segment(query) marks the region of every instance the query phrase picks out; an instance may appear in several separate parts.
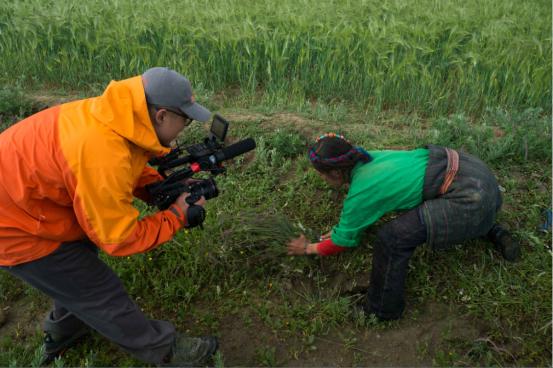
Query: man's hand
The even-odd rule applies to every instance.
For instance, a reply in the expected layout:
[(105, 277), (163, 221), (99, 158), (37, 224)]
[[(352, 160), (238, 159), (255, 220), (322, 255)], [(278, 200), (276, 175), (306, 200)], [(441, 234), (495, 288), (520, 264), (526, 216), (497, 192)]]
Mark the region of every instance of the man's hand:
[(287, 255), (300, 255), (317, 254), (317, 243), (310, 244), (304, 234), (301, 234), (298, 238), (292, 239), (287, 245)]
[(186, 185), (191, 186), (196, 183), (203, 181), (199, 179), (189, 178), (187, 178), (182, 180), (182, 183)]
[[(190, 205), (186, 202), (186, 198), (191, 194), (187, 192), (183, 192), (177, 199), (175, 203), (183, 212), (186, 216), (189, 206)], [(204, 197), (202, 196), (196, 203), (195, 201), (195, 205), (204, 206), (205, 206), (206, 201)]]

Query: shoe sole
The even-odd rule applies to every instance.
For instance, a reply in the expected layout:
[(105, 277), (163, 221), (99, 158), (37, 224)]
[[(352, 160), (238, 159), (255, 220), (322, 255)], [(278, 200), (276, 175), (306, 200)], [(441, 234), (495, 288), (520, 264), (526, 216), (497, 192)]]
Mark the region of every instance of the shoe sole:
[(40, 365), (48, 365), (57, 358), (62, 356), (72, 347), (78, 344), (90, 331), (87, 329), (75, 335), (61, 344), (59, 348), (54, 351), (49, 352), (47, 351), (44, 352), (43, 360), (41, 361)]

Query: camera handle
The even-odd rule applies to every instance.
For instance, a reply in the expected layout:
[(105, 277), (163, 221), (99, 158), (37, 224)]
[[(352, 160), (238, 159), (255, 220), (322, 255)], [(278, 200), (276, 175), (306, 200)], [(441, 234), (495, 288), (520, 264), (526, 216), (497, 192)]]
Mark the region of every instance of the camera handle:
[(190, 228), (198, 226), (202, 229), (203, 229), (203, 222), (205, 219), (206, 214), (205, 210), (202, 206), (196, 205), (193, 204), (188, 207), (186, 216), (187, 218), (187, 223), (185, 226), (186, 228)]

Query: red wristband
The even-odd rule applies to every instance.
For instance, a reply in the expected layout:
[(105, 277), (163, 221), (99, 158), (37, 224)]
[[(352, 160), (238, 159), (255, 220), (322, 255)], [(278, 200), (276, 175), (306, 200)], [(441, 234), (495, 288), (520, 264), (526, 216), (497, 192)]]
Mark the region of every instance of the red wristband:
[(333, 243), (331, 239), (330, 238), (326, 240), (317, 244), (317, 250), (318, 254), (322, 256), (326, 256), (336, 254), (341, 252), (345, 250), (346, 248), (347, 247), (342, 247), (337, 245)]

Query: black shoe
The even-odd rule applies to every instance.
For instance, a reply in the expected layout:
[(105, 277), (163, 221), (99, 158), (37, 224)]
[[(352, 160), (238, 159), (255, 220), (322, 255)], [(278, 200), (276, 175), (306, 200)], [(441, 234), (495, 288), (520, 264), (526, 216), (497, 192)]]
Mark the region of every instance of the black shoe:
[(494, 224), (494, 225), (487, 235), (488, 239), (494, 244), (496, 250), (498, 250), (502, 255), (504, 259), (510, 262), (517, 262), (521, 257), (521, 250), (520, 245), (505, 228), (498, 224)]
[(212, 336), (200, 337), (189, 337), (182, 335), (178, 335), (175, 341), (171, 351), (164, 366), (193, 367), (206, 365), (211, 360), (218, 348), (218, 342), (217, 338)]
[(43, 342), (44, 346), (44, 356), (41, 365), (46, 365), (62, 355), (71, 347), (75, 345), (78, 341), (90, 331), (89, 327), (85, 325), (82, 321), (78, 320), (73, 314), (69, 313), (57, 320), (53, 320), (53, 314), (51, 311), (44, 322), (44, 338)]
[(351, 309), (351, 313), (350, 315), (353, 322), (360, 327), (364, 327), (373, 326), (377, 324), (381, 321), (375, 314), (367, 311), (361, 304), (357, 303), (352, 305)]
[(351, 316), (354, 322), (363, 325), (374, 325), (380, 322), (386, 322), (400, 319), (402, 314), (396, 315), (381, 313), (379, 313), (372, 309), (368, 305), (365, 301), (361, 301), (356, 303), (352, 304), (351, 311)]

